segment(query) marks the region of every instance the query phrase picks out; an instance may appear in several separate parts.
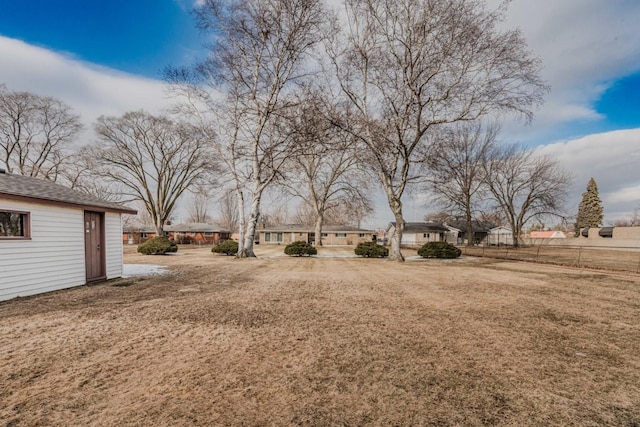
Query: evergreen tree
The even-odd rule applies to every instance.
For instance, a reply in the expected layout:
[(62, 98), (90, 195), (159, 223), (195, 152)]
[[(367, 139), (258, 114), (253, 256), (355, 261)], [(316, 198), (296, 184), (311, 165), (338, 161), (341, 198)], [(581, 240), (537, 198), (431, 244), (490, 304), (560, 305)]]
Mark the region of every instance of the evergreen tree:
[(601, 200), (598, 194), (598, 188), (594, 178), (590, 178), (585, 191), (582, 195), (582, 200), (579, 206), (576, 220), (575, 229), (576, 237), (579, 234), (581, 229), (586, 228), (598, 227), (602, 225), (603, 219), (603, 209)]

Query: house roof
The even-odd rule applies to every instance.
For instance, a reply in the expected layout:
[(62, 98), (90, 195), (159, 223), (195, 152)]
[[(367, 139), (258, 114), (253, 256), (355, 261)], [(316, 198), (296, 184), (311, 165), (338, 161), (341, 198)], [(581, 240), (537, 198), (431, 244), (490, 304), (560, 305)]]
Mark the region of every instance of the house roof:
[(32, 177), (0, 172), (0, 198), (24, 200), (49, 204), (56, 204), (86, 208), (97, 208), (109, 211), (132, 214), (137, 214), (136, 210), (124, 206), (118, 203), (110, 202), (88, 194), (48, 181)]
[(530, 232), (529, 237), (532, 238), (566, 238), (566, 235), (561, 231), (556, 231), (550, 230), (548, 231), (534, 231)]
[[(441, 224), (434, 223), (428, 222), (406, 222), (404, 228), (404, 233), (413, 233), (436, 232), (446, 232), (451, 230)], [(387, 228), (388, 231), (391, 227), (395, 228), (396, 224), (395, 222), (391, 222)]]
[[(278, 225), (258, 230), (260, 232), (314, 232), (314, 226), (298, 224), (288, 224), (286, 225)], [(339, 232), (346, 233), (371, 233), (373, 230), (362, 229), (357, 227), (336, 225), (327, 225), (322, 228), (323, 233)]]
[(202, 223), (188, 223), (184, 224), (167, 225), (162, 228), (166, 231), (181, 232), (212, 232), (231, 233), (231, 231), (224, 229), (218, 227), (210, 224)]
[[(474, 233), (486, 233), (497, 225), (483, 221), (473, 220), (472, 223), (472, 229)], [(452, 221), (447, 221), (447, 225), (454, 227), (462, 232), (466, 233), (467, 225), (466, 221), (457, 219)]]

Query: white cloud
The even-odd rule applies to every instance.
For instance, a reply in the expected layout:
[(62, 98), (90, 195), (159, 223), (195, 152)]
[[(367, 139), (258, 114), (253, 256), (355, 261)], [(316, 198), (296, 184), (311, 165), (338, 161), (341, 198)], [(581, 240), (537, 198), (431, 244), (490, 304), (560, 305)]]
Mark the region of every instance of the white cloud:
[(574, 175), (574, 187), (567, 204), (573, 213), (577, 212), (577, 207), (588, 182), (591, 177), (595, 179), (598, 186), (605, 213), (605, 222), (610, 223), (629, 214), (640, 205), (640, 129), (629, 129), (589, 135), (581, 138), (568, 141), (563, 141), (539, 147), (538, 152), (545, 154), (549, 154), (559, 161), (564, 167)]
[(4, 83), (11, 90), (29, 91), (41, 95), (52, 96), (62, 100), (73, 107), (82, 117), (83, 122), (89, 126), (99, 115), (118, 115), (127, 111), (144, 109), (150, 112), (158, 112), (170, 104), (164, 93), (165, 87), (163, 82), (131, 75), (115, 70), (79, 61), (71, 56), (30, 45), (21, 41), (0, 36), (0, 58), (5, 58), (0, 69), (0, 83)]
[[(506, 27), (520, 27), (533, 53), (542, 59), (543, 67), (542, 76), (551, 86), (551, 91), (531, 127), (507, 126), (508, 131), (519, 138), (530, 138), (532, 134), (546, 130), (551, 126), (578, 121), (593, 121), (603, 117), (594, 110), (593, 105), (614, 81), (640, 70), (640, 33), (637, 29), (637, 24), (640, 20), (640, 2), (625, 0), (513, 0), (508, 9)], [(499, 0), (492, 0), (495, 6)]]

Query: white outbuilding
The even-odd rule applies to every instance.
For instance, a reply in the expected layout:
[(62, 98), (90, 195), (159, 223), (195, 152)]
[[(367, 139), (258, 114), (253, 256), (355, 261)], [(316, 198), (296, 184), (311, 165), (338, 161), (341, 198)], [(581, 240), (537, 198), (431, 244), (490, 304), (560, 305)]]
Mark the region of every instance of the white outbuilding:
[(7, 173), (0, 169), (0, 300), (4, 300), (77, 286), (96, 281), (121, 277), (123, 266), (122, 229), (122, 214), (136, 214), (135, 210), (41, 179)]

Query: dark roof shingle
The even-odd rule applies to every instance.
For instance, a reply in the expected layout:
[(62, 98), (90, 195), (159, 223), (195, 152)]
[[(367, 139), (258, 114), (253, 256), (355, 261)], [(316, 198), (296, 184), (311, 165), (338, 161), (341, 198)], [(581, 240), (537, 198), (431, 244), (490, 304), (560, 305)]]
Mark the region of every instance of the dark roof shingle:
[(59, 203), (83, 207), (91, 207), (100, 208), (112, 211), (135, 214), (136, 210), (129, 208), (118, 203), (106, 201), (91, 195), (57, 184), (53, 182), (31, 177), (7, 173), (0, 173), (0, 198), (4, 198), (33, 199), (43, 203)]

